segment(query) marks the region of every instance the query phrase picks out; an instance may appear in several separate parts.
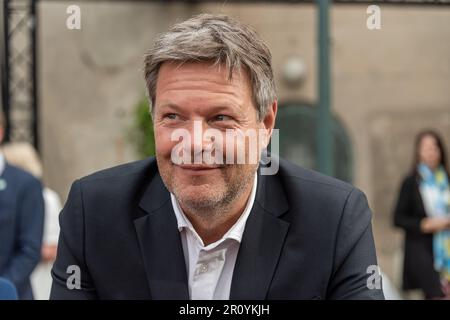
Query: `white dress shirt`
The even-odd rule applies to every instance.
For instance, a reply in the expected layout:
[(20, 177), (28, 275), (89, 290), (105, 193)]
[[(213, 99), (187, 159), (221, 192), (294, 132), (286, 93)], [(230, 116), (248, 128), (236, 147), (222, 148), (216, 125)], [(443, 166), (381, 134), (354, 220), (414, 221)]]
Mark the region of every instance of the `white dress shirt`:
[(225, 234), (220, 240), (205, 246), (202, 240), (195, 230), (187, 217), (186, 217), (173, 194), (171, 194), (172, 205), (175, 213), (181, 237), (184, 255), (187, 269), (189, 292), (190, 299), (195, 300), (225, 300), (229, 299), (232, 278), (235, 265), (246, 222), (254, 203), (256, 193), (257, 181), (257, 175), (256, 173), (253, 185), (246, 207), (238, 220)]
[(2, 191), (6, 189), (7, 185), (6, 181), (2, 176), (6, 166), (6, 163), (4, 157), (0, 150), (0, 191)]
[(2, 175), (5, 168), (5, 161), (4, 157), (1, 152), (0, 150), (0, 176)]
[[(43, 188), (43, 195), (45, 206), (44, 232), (42, 241), (43, 245), (57, 245), (60, 230), (58, 220), (61, 209), (61, 202), (56, 192), (48, 188)], [(54, 262), (47, 262), (41, 261), (35, 268), (30, 277), (32, 287), (35, 300), (49, 300), (52, 282), (51, 271)]]

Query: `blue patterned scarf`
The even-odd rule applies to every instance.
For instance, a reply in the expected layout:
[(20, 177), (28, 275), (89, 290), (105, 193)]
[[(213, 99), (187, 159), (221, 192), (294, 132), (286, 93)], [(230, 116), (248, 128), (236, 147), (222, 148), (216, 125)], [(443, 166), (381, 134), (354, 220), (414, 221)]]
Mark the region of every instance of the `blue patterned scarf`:
[[(421, 177), (420, 189), (422, 196), (426, 193), (431, 194), (431, 203), (428, 203), (428, 208), (427, 215), (431, 217), (450, 217), (450, 188), (448, 178), (446, 172), (442, 166), (433, 171), (423, 163), (418, 166), (418, 171)], [(444, 277), (448, 280), (450, 280), (450, 230), (444, 230), (433, 234), (433, 241), (434, 267)]]

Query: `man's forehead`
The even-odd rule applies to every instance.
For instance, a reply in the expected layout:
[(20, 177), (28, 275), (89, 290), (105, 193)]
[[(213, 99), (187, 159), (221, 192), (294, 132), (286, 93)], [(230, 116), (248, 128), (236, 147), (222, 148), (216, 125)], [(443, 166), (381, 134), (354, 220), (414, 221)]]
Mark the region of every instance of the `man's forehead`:
[(219, 81), (228, 84), (235, 82), (247, 82), (249, 79), (248, 71), (243, 67), (233, 69), (230, 78), (230, 69), (226, 64), (216, 63), (207, 61), (203, 62), (201, 61), (197, 62), (193, 61), (184, 62), (168, 61), (162, 64), (159, 70), (158, 79), (159, 81), (161, 77), (184, 77), (196, 79), (204, 78)]
[(206, 110), (216, 110), (227, 108), (236, 110), (236, 112), (243, 112), (243, 109), (253, 109), (252, 88), (246, 72), (235, 71), (231, 80), (228, 77), (228, 68), (224, 65), (218, 65), (211, 62), (188, 62), (180, 64), (179, 62), (165, 62), (160, 69), (156, 88), (155, 103), (159, 106), (160, 110), (170, 108), (176, 105), (185, 108), (190, 108)]

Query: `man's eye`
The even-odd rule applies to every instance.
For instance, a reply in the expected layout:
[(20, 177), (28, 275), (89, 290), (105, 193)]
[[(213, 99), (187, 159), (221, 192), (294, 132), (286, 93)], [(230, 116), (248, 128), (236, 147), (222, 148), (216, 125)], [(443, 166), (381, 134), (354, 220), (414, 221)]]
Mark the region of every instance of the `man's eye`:
[(170, 114), (167, 114), (163, 117), (168, 119), (171, 120), (175, 120), (177, 119), (177, 115), (173, 113), (168, 113)]
[(226, 115), (218, 115), (214, 117), (214, 121), (224, 121), (231, 120), (231, 117)]

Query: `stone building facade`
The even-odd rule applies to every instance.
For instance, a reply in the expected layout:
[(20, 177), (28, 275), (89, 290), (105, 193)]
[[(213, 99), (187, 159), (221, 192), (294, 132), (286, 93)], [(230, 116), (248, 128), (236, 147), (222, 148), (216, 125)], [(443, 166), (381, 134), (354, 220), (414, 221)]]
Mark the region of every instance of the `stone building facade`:
[[(252, 25), (268, 43), (272, 51), (280, 101), (316, 102), (317, 11), (313, 4), (266, 5), (256, 4), (203, 4), (124, 2), (80, 2), (81, 14), (81, 30), (70, 30), (66, 28), (68, 2), (41, 1), (38, 8), (40, 18), (38, 72), (41, 111), (40, 124), (40, 137), (45, 174), (45, 183), (56, 190), (65, 201), (72, 180), (94, 171), (137, 159), (127, 137), (127, 132), (132, 122), (133, 106), (146, 95), (142, 75), (142, 57), (152, 44), (155, 35), (166, 30), (173, 23), (200, 12), (226, 13)], [(411, 167), (414, 135), (423, 128), (435, 128), (444, 138), (446, 147), (450, 152), (450, 7), (438, 7), (381, 5), (381, 30), (369, 30), (366, 26), (366, 5), (335, 5), (331, 11), (332, 109), (347, 132), (353, 155), (353, 183), (366, 193), (374, 213), (374, 227), (381, 268), (397, 282), (401, 245), (401, 233), (391, 227), (391, 213), (402, 177)], [(305, 78), (301, 85), (294, 87), (283, 86), (283, 68), (287, 60), (293, 56), (301, 58), (306, 68)]]

